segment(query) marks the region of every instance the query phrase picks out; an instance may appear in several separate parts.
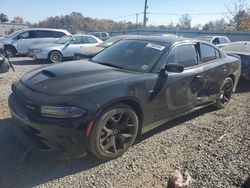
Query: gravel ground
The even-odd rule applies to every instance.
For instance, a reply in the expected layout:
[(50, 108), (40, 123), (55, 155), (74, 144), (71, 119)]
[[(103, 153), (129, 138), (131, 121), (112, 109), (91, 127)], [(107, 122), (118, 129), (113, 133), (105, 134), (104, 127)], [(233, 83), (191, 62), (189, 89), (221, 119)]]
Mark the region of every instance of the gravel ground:
[(123, 187), (160, 187), (165, 187), (168, 178), (175, 169), (179, 169), (183, 172), (188, 171), (193, 179), (192, 187), (240, 187), (248, 178), (250, 182), (250, 82), (240, 81), (237, 90), (229, 104), (225, 109), (216, 111), (213, 107), (205, 108), (166, 124), (138, 138), (133, 146), (120, 158), (104, 163), (99, 160), (91, 154), (82, 159), (67, 161), (56, 161), (43, 159), (30, 154), (23, 162), (19, 162), (23, 155), (26, 149), (13, 137), (10, 130), (11, 120), (8, 110), (7, 103), (7, 99), (10, 92), (10, 86), (13, 81), (17, 79), (28, 70), (44, 65), (44, 62), (36, 62), (26, 57), (19, 57), (12, 59), (16, 69), (15, 73), (11, 72), (0, 75), (0, 187), (31, 187), (35, 186), (42, 187)]

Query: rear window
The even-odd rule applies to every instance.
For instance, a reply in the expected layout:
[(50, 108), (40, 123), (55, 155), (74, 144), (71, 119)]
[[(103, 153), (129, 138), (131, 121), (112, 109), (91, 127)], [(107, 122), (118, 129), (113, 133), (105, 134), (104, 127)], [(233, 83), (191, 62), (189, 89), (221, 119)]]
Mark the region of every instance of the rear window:
[(204, 44), (200, 44), (201, 60), (203, 63), (211, 61), (220, 57), (220, 54), (218, 50), (213, 47), (209, 45)]
[(219, 37), (220, 44), (230, 43), (229, 42), (226, 38), (221, 37), (220, 39)]
[(57, 31), (53, 31), (53, 37), (55, 38), (59, 38), (65, 35), (65, 33)]
[(101, 36), (104, 37), (108, 37), (107, 33), (101, 33)]
[(35, 31), (35, 37), (38, 38), (51, 38), (52, 36), (52, 31), (48, 31), (39, 30)]

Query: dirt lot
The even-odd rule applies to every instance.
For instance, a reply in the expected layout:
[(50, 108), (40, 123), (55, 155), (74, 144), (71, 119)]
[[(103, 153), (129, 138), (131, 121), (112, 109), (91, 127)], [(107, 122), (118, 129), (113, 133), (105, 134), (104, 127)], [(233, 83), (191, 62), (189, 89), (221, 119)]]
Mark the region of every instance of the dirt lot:
[(225, 109), (216, 111), (213, 107), (205, 108), (189, 115), (170, 122), (140, 137), (129, 151), (120, 158), (104, 163), (100, 161), (91, 154), (82, 159), (67, 161), (58, 161), (46, 160), (33, 155), (28, 155), (24, 162), (19, 162), (26, 149), (13, 137), (10, 129), (11, 119), (8, 111), (7, 100), (10, 90), (11, 83), (27, 71), (45, 64), (45, 62), (37, 62), (25, 57), (12, 58), (16, 69), (15, 73), (11, 72), (0, 75), (0, 187), (31, 187), (35, 186), (44, 187), (148, 187), (163, 187), (165, 186), (169, 176), (175, 169), (179, 169), (183, 172), (188, 171), (191, 175), (193, 179), (192, 187), (240, 187), (250, 176), (250, 82), (240, 81), (237, 90), (229, 104)]

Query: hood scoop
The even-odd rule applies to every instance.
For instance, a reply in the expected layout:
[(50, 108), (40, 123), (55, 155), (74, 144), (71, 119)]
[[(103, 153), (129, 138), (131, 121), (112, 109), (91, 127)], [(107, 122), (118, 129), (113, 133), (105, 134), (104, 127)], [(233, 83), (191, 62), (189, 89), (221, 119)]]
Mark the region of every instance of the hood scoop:
[(44, 81), (54, 77), (55, 77), (57, 76), (53, 73), (47, 70), (43, 70), (37, 73), (32, 76), (27, 80), (28, 82), (33, 84), (38, 83), (42, 81)]
[(42, 74), (51, 78), (55, 77), (57, 76), (53, 73), (47, 70), (42, 70), (41, 73)]

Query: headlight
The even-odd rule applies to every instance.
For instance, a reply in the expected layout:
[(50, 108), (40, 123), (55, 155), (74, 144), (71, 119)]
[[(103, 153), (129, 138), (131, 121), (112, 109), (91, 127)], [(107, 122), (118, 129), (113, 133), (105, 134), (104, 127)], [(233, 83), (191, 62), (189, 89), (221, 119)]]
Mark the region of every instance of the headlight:
[(86, 112), (85, 110), (79, 107), (66, 107), (48, 106), (41, 106), (41, 115), (46, 117), (63, 118), (74, 118), (79, 117), (85, 114)]

